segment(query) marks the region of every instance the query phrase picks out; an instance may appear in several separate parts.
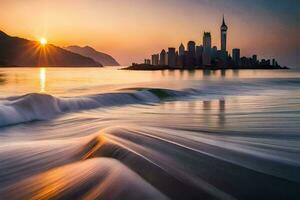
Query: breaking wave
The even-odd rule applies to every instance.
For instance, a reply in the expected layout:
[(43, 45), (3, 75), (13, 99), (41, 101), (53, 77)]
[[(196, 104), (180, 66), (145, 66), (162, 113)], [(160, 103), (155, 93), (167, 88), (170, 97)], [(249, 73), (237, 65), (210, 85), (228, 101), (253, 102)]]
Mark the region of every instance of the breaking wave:
[(0, 101), (0, 127), (10, 125), (38, 120), (45, 120), (50, 119), (60, 114), (68, 112), (73, 112), (83, 110), (115, 106), (119, 106), (131, 104), (145, 104), (158, 103), (167, 98), (171, 98), (183, 96), (190, 94), (193, 91), (179, 91), (164, 89), (155, 89), (152, 88), (148, 89), (137, 89), (132, 92), (125, 92), (101, 94), (81, 97), (59, 98), (47, 94), (33, 93), (18, 97), (13, 97)]
[(209, 85), (204, 83), (186, 89), (178, 90), (159, 88), (127, 88), (115, 92), (85, 96), (59, 98), (48, 94), (32, 93), (17, 97), (8, 97), (10, 98), (0, 100), (0, 127), (38, 120), (45, 120), (50, 119), (60, 114), (68, 112), (73, 112), (90, 109), (110, 107), (113, 106), (120, 106), (132, 104), (154, 104), (166, 100), (178, 99), (179, 98), (196, 96), (201, 99), (220, 99), (227, 95), (240, 95), (247, 94), (256, 95), (272, 89), (287, 89), (286, 84), (290, 86), (287, 88), (295, 87), (295, 89), (299, 89), (299, 81), (296, 79), (271, 80), (256, 80), (255, 85), (253, 82), (245, 81), (237, 83), (238, 82), (226, 82), (226, 84), (221, 82), (211, 83)]

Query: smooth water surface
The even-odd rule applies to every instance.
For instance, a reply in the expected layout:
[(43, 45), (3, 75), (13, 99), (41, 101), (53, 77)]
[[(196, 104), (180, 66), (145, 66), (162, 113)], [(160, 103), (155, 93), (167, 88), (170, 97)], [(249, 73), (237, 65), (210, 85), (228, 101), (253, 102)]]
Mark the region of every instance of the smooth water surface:
[(9, 199), (203, 199), (300, 199), (300, 71), (295, 70), (185, 71), (126, 71), (112, 68), (4, 68), (0, 70), (0, 198)]

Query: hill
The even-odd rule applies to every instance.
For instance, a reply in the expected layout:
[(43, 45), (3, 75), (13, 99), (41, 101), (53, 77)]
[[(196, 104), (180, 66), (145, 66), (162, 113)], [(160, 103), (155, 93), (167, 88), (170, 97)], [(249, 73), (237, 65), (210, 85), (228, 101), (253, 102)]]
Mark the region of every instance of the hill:
[(43, 46), (38, 42), (25, 39), (17, 37), (12, 37), (1, 31), (0, 32), (0, 66), (17, 66), (21, 67), (30, 66), (56, 67), (98, 67), (102, 65), (92, 59), (66, 50), (57, 46), (50, 44)]
[(89, 57), (96, 61), (100, 63), (104, 66), (119, 66), (119, 63), (111, 56), (107, 54), (100, 52), (97, 51), (91, 47), (87, 46), (86, 47), (72, 46), (68, 46), (70, 47), (65, 47), (66, 50), (79, 54), (83, 56)]

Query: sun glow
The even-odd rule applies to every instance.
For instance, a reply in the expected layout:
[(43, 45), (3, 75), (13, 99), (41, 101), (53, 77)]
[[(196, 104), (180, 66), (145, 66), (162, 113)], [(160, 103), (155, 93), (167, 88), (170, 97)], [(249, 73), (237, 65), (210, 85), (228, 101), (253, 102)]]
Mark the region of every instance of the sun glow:
[(48, 42), (46, 38), (41, 38), (40, 40), (40, 44), (43, 46), (45, 46)]

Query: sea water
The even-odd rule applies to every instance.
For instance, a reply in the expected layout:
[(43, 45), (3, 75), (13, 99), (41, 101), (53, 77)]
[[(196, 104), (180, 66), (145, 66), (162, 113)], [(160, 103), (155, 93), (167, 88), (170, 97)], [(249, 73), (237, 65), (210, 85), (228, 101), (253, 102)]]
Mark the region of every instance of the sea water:
[(209, 71), (127, 71), (109, 67), (106, 68), (0, 68), (0, 199), (237, 199), (300, 199), (300, 70), (243, 70)]

